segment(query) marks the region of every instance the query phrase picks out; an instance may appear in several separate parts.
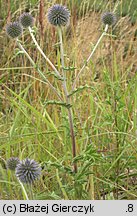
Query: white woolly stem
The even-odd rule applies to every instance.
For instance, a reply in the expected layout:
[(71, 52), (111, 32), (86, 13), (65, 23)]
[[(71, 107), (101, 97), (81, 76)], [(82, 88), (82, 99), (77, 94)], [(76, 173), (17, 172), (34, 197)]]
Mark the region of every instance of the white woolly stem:
[(56, 88), (48, 81), (46, 77), (43, 73), (38, 67), (36, 64), (27, 52), (21, 44), (17, 38), (17, 43), (19, 47), (23, 52), (29, 60), (30, 61), (34, 68), (36, 68), (37, 71), (43, 79), (47, 82), (50, 87), (56, 94), (61, 101), (62, 101), (62, 99), (59, 93), (58, 93)]
[(34, 38), (33, 30), (30, 28), (32, 27), (28, 27), (30, 34), (34, 43), (39, 51), (48, 63), (54, 71), (59, 78), (62, 79), (62, 78), (60, 74), (54, 65), (45, 54), (41, 48), (36, 40), (35, 36)]
[(58, 30), (60, 42), (60, 46), (61, 60), (62, 68), (63, 82), (63, 86), (65, 94), (66, 100), (67, 102), (68, 98), (67, 100), (68, 92), (66, 82), (66, 73), (64, 71), (65, 64), (64, 61), (64, 50), (63, 46), (62, 33), (61, 27), (58, 27)]
[(20, 178), (17, 178), (19, 183), (20, 184), (24, 194), (26, 198), (26, 200), (29, 200), (27, 193), (23, 184), (22, 183), (19, 179)]
[(76, 85), (76, 83), (80, 76), (83, 71), (87, 65), (91, 58), (95, 52), (102, 39), (108, 30), (108, 25), (106, 25), (104, 30), (97, 42), (94, 48), (89, 56), (86, 61), (82, 68), (80, 70), (76, 77), (72, 87), (72, 89), (73, 91)]

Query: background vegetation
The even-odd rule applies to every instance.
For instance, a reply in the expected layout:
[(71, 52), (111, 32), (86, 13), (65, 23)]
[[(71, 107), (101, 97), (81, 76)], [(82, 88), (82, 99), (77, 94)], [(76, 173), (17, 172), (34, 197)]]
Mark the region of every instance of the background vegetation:
[[(6, 170), (6, 160), (13, 156), (23, 159), (27, 157), (32, 158), (41, 163), (42, 169), (42, 177), (33, 187), (33, 199), (137, 199), (137, 193), (137, 86), (137, 79), (136, 75), (137, 69), (137, 1), (133, 0), (77, 0), (69, 1), (65, 0), (51, 1), (47, 0), (41, 1), (33, 0), (29, 1), (11, 0), (4, 1), (0, 0), (0, 5), (0, 199), (23, 199), (22, 191), (13, 173)], [(77, 174), (72, 173), (72, 162), (70, 134), (68, 120), (66, 113), (66, 108), (58, 105), (48, 105), (46, 101), (56, 100), (56, 97), (46, 84), (41, 80), (36, 70), (32, 68), (29, 62), (16, 46), (16, 43), (8, 38), (5, 33), (5, 26), (7, 22), (17, 20), (15, 19), (28, 8), (35, 17), (35, 29), (36, 36), (44, 51), (56, 66), (60, 69), (60, 57), (58, 45), (58, 37), (55, 28), (51, 27), (47, 21), (46, 14), (50, 6), (56, 3), (68, 4), (67, 5), (71, 12), (71, 21), (69, 27), (64, 30), (64, 40), (66, 71), (69, 91), (76, 75), (93, 48), (103, 30), (103, 26), (100, 18), (103, 11), (115, 11), (118, 17), (118, 21), (116, 25), (103, 40), (92, 60), (85, 70), (77, 83), (77, 89), (71, 100), (74, 114), (74, 120), (77, 149), (77, 156), (75, 160), (78, 164), (79, 169)], [(42, 57), (37, 51), (29, 35), (27, 30), (22, 38), (25, 47), (33, 58), (39, 65), (50, 81), (59, 89), (61, 89), (60, 83), (52, 74), (49, 68)], [(26, 189), (29, 194), (29, 189), (26, 185)], [(40, 8), (40, 2), (44, 4)]]

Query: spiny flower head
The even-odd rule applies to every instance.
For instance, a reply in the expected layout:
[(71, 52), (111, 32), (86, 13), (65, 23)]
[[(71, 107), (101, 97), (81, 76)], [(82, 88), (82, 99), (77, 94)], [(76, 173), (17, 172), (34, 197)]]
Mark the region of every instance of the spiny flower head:
[(102, 22), (106, 25), (114, 25), (116, 22), (116, 15), (112, 12), (107, 12), (103, 14), (102, 17)]
[(15, 157), (12, 157), (8, 159), (7, 162), (7, 168), (13, 171), (15, 171), (16, 168), (20, 161), (19, 158)]
[(65, 6), (57, 4), (55, 5), (54, 5), (49, 9), (47, 17), (48, 17), (48, 19), (49, 23), (55, 26), (64, 26), (68, 24), (69, 22), (70, 17), (70, 13), (68, 9)]
[(17, 177), (18, 179), (19, 177), (19, 180), (23, 183), (31, 184), (32, 183), (40, 177), (41, 173), (41, 168), (40, 166), (35, 160), (27, 158), (27, 159), (24, 160), (19, 163), (16, 168), (16, 173), (15, 173)]
[(19, 20), (21, 24), (24, 28), (28, 28), (28, 27), (33, 25), (34, 19), (30, 13), (24, 12), (19, 18)]
[(13, 38), (13, 39), (18, 37), (22, 34), (23, 30), (23, 29), (20, 23), (18, 22), (13, 22), (8, 24), (7, 24), (6, 28), (6, 32), (9, 37)]

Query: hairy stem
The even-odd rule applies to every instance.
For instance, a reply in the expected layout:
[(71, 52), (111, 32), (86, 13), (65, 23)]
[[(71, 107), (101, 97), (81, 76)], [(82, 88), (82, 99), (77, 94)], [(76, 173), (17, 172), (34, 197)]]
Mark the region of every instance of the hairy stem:
[[(61, 58), (62, 68), (63, 82), (62, 80), (63, 86), (65, 97), (66, 103), (69, 104), (70, 104), (70, 100), (68, 91), (67, 87), (66, 78), (66, 74), (64, 70), (65, 65), (64, 62), (64, 51), (63, 44), (62, 35), (62, 31), (60, 27), (58, 27), (58, 30), (60, 42), (60, 46)], [(69, 121), (70, 129), (72, 144), (72, 153), (74, 159), (76, 156), (76, 143), (74, 129), (73, 120), (72, 113), (72, 109), (70, 106), (68, 109), (68, 113)], [(74, 172), (77, 173), (77, 165), (78, 164), (74, 163)]]
[(30, 26), (29, 28), (28, 26), (30, 34), (34, 43), (41, 54), (51, 67), (59, 78), (62, 79), (62, 78), (60, 74), (54, 65), (50, 60), (45, 54), (39, 45), (35, 38), (32, 30)]
[(103, 32), (97, 42), (94, 48), (89, 56), (86, 61), (82, 68), (80, 70), (76, 77), (74, 82), (72, 86), (72, 92), (76, 86), (76, 83), (80, 76), (83, 71), (92, 57), (95, 52), (103, 37), (104, 37), (108, 30), (108, 26), (107, 24)]
[(44, 80), (47, 82), (50, 87), (56, 94), (61, 101), (62, 101), (62, 98), (59, 93), (58, 93), (56, 88), (48, 81), (46, 77), (43, 73), (38, 67), (36, 64), (27, 52), (21, 44), (17, 38), (17, 43), (21, 51), (22, 49), (23, 52), (29, 60), (33, 66), (35, 68), (36, 68), (37, 71), (43, 79)]

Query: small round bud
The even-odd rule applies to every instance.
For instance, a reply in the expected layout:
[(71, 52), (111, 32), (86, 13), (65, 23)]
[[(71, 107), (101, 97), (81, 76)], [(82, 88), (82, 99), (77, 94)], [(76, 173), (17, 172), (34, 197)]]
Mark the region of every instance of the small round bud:
[(41, 168), (38, 163), (34, 160), (28, 159), (28, 158), (24, 160), (17, 165), (16, 170), (16, 175), (18, 179), (19, 177), (19, 180), (23, 183), (31, 184), (32, 183), (40, 177), (41, 173)]
[(49, 23), (55, 26), (64, 26), (68, 24), (69, 22), (70, 17), (70, 13), (68, 9), (64, 6), (57, 4), (55, 5), (54, 5), (49, 9), (47, 17), (48, 17), (48, 19)]
[(20, 36), (22, 34), (23, 30), (23, 29), (19, 22), (15, 22), (7, 24), (6, 28), (6, 32), (8, 36), (12, 38), (16, 38)]
[(103, 14), (102, 17), (102, 22), (106, 25), (114, 25), (116, 22), (116, 17), (114, 13), (110, 12), (107, 12)]
[(12, 157), (8, 159), (7, 162), (7, 168), (13, 171), (15, 171), (16, 167), (19, 163), (20, 162), (19, 158), (15, 157)]
[(24, 28), (28, 28), (28, 27), (33, 25), (34, 19), (31, 14), (30, 14), (26, 12), (22, 14), (19, 18), (19, 20), (21, 24)]

